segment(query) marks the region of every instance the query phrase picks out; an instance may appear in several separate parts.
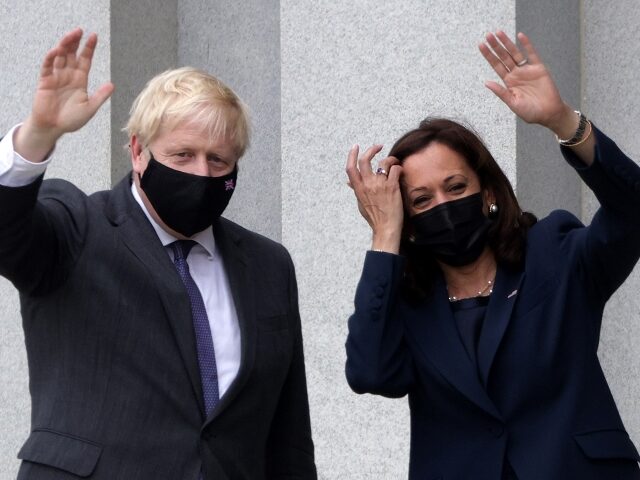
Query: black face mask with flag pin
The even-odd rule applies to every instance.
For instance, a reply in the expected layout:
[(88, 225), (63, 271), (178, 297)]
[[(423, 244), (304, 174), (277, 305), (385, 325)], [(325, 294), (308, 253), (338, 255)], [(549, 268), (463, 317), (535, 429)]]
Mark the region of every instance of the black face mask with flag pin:
[(235, 189), (238, 170), (236, 165), (233, 171), (226, 175), (217, 177), (194, 175), (170, 168), (157, 161), (152, 154), (144, 174), (140, 178), (140, 185), (160, 218), (166, 225), (175, 231), (189, 237), (207, 228), (221, 215), (227, 206)]

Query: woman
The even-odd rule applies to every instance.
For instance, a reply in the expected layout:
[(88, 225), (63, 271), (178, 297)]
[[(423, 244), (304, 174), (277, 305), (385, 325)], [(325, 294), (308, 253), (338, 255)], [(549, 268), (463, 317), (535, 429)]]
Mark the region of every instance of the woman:
[(640, 255), (640, 168), (623, 154), (611, 140), (563, 102), (552, 79), (526, 35), (518, 34), (523, 52), (502, 32), (489, 35), (479, 49), (505, 85), (487, 81), (486, 86), (523, 120), (549, 128), (558, 138), (564, 157), (596, 195), (602, 205), (588, 228), (567, 211), (556, 211), (540, 221), (521, 211), (508, 180), (477, 136), (459, 124), (445, 119), (428, 119), (399, 139), (374, 174), (369, 165), (381, 146), (370, 147), (359, 159), (357, 146), (349, 152), (347, 172), (361, 212), (373, 230), (372, 249), (367, 253), (349, 324), (346, 375), (352, 390), (394, 397), (408, 395), (411, 413), (410, 479), (505, 479), (639, 479), (638, 454), (625, 430), (599, 364), (597, 350), (604, 303), (631, 272)]

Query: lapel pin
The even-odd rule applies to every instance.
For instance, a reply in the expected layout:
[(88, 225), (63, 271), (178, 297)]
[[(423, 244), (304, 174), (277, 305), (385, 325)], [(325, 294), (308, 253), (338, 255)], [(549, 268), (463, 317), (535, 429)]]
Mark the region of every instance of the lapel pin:
[(515, 290), (508, 295), (507, 298), (508, 299), (516, 295), (518, 291), (517, 289)]

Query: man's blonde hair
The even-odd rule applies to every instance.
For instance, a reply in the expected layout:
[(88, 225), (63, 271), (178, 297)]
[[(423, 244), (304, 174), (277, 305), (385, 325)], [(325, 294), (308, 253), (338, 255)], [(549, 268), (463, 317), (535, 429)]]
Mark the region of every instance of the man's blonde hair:
[(217, 78), (203, 71), (190, 67), (185, 67), (166, 71), (151, 79), (133, 103), (130, 112), (130, 117), (124, 130), (130, 137), (135, 135), (143, 145), (149, 145), (162, 130), (170, 130), (182, 123), (194, 123), (202, 125), (212, 138), (227, 137), (234, 142), (236, 152), (240, 158), (248, 147), (250, 129), (247, 108), (240, 98), (228, 87)]

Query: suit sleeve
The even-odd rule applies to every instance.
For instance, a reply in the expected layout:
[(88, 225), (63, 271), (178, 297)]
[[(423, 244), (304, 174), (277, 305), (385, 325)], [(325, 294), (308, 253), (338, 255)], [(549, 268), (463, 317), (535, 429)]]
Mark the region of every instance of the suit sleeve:
[(594, 127), (597, 142), (595, 159), (592, 165), (587, 167), (578, 160), (569, 149), (562, 149), (565, 158), (576, 170), (585, 183), (595, 193), (600, 205), (589, 227), (574, 230), (568, 234), (565, 249), (570, 258), (575, 258), (578, 270), (585, 278), (589, 294), (602, 305), (625, 280), (632, 271), (640, 256), (640, 167), (625, 155), (611, 139)]
[(293, 263), (287, 253), (289, 273), (289, 300), (291, 325), (294, 341), (292, 358), (287, 377), (281, 392), (277, 408), (274, 416), (267, 447), (267, 479), (272, 480), (288, 480), (292, 479), (311, 480), (317, 480), (317, 475), (314, 458), (314, 447), (311, 434), (308, 395), (306, 381), (301, 324), (299, 312), (297, 285)]
[(393, 397), (400, 397), (407, 394), (411, 386), (413, 378), (412, 360), (405, 341), (402, 318), (397, 314), (397, 298), (405, 259), (400, 256), (387, 253), (369, 251), (366, 255), (363, 270), (355, 296), (355, 311), (349, 319), (346, 346), (346, 377), (351, 388), (357, 393), (370, 393)]
[(83, 215), (85, 200), (84, 194), (71, 184), (61, 180), (51, 180), (44, 182), (40, 176), (36, 181), (21, 187), (0, 186), (0, 274), (8, 279), (23, 293), (34, 295), (45, 293), (53, 289), (65, 279), (80, 252), (86, 228), (86, 215)]

